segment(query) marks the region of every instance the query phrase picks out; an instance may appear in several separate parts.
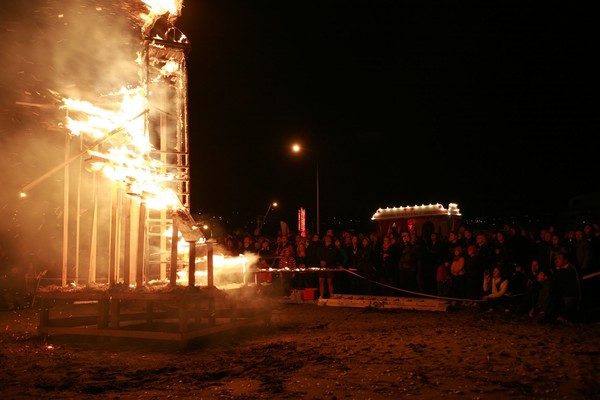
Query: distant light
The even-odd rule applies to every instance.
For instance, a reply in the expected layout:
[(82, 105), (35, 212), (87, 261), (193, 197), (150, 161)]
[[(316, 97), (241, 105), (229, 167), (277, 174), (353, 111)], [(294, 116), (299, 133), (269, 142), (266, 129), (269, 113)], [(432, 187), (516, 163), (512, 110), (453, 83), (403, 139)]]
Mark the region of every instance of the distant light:
[(19, 197), (23, 198), (27, 197), (27, 194), (24, 192), (20, 192), (19, 195)]

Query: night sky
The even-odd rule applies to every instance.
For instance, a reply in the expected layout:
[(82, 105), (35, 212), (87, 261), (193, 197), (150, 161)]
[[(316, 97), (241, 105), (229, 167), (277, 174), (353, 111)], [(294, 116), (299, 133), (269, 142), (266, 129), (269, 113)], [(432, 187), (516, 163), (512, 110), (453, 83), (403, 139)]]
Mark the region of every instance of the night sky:
[[(600, 87), (596, 57), (598, 29), (589, 10), (502, 2), (500, 6), (461, 7), (451, 3), (380, 1), (187, 1), (177, 25), (189, 36), (192, 46), (189, 58), (192, 207), (197, 212), (224, 214), (238, 212), (251, 217), (264, 213), (272, 200), (280, 201), (279, 217), (292, 220), (296, 209), (304, 206), (314, 219), (317, 161), (319, 165), (321, 222), (334, 218), (368, 219), (378, 207), (457, 202), (465, 216), (565, 211), (570, 197), (597, 190), (597, 148), (589, 144), (598, 131), (597, 95)], [(296, 139), (313, 151), (300, 157), (289, 150)]]
[[(317, 164), (319, 173), (321, 229), (355, 220), (368, 221), (378, 207), (457, 202), (465, 218), (484, 216), (564, 213), (572, 196), (598, 191), (598, 147), (593, 143), (599, 127), (597, 96), (600, 88), (597, 57), (598, 25), (593, 11), (583, 8), (550, 8), (511, 2), (464, 7), (448, 2), (297, 0), (275, 1), (187, 0), (176, 24), (192, 42), (188, 60), (192, 212), (250, 226), (276, 200), (280, 205), (268, 216), (272, 224), (284, 219), (294, 230), (298, 208), (305, 207), (309, 224), (315, 220)], [(136, 1), (101, 0), (91, 3), (78, 0), (40, 0), (25, 3), (5, 2), (0, 6), (4, 35), (1, 85), (5, 94), (0, 100), (2, 123), (0, 139), (11, 146), (2, 168), (15, 178), (7, 191), (16, 193), (23, 184), (58, 162), (49, 157), (55, 153), (60, 161), (63, 135), (55, 128), (62, 114), (54, 110), (48, 89), (73, 97), (94, 90), (110, 90), (123, 77), (121, 64), (111, 63), (114, 50), (139, 47), (137, 31), (126, 35), (128, 6)], [(17, 137), (27, 143), (41, 142), (41, 150), (33, 151), (13, 140)], [(48, 108), (15, 107), (18, 101), (46, 104)], [(292, 153), (291, 144), (298, 141), (311, 152)], [(135, 67), (129, 55), (120, 58)], [(84, 18), (97, 18), (89, 24)]]

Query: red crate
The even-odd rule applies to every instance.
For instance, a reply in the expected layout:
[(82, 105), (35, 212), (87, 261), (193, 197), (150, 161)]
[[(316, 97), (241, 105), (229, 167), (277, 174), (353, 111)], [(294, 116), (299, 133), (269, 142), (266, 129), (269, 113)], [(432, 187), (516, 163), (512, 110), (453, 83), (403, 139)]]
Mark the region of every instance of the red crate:
[(302, 293), (302, 299), (305, 300), (315, 300), (315, 299), (317, 288), (305, 288)]

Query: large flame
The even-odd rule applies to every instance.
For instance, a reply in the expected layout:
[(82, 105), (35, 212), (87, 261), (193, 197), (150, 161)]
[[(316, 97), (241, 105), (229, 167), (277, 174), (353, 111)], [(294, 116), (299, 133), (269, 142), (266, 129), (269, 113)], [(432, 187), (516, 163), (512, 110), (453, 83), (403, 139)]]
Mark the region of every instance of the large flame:
[(183, 3), (183, 0), (143, 0), (148, 9), (148, 14), (143, 13), (139, 15), (144, 23), (142, 28), (142, 32), (146, 31), (147, 28), (151, 26), (161, 17), (166, 16), (171, 23), (180, 15)]
[[(256, 262), (258, 256), (251, 254), (241, 254), (237, 257), (225, 256), (221, 254), (215, 254), (213, 257), (214, 277), (216, 285), (221, 288), (238, 288), (247, 284), (247, 280), (248, 266)], [(196, 258), (195, 262), (197, 266), (194, 276), (199, 285), (203, 286), (207, 285), (207, 280), (208, 272), (206, 268), (207, 262), (207, 256)], [(181, 284), (188, 284), (189, 268), (185, 268), (177, 272), (177, 282)]]
[[(179, 199), (174, 191), (166, 187), (166, 183), (172, 181), (175, 177), (164, 172), (164, 164), (160, 161), (152, 158), (148, 155), (152, 148), (144, 128), (144, 119), (132, 117), (144, 114), (145, 102), (144, 91), (139, 88), (133, 89), (123, 89), (114, 96), (121, 99), (120, 106), (117, 110), (110, 110), (95, 106), (88, 102), (64, 98), (64, 107), (69, 109), (70, 114), (75, 114), (78, 118), (68, 116), (66, 126), (73, 135), (88, 135), (95, 139), (107, 138), (106, 143), (110, 145), (106, 152), (90, 151), (90, 159), (93, 169), (101, 172), (111, 180), (125, 187), (128, 194), (140, 197), (146, 201), (147, 207), (155, 209), (163, 209), (182, 206)], [(118, 134), (108, 138), (116, 129), (121, 129)]]
[(141, 0), (146, 4), (148, 8), (148, 12), (147, 16), (151, 17), (155, 19), (167, 13), (171, 15), (178, 16), (180, 15), (183, 3), (183, 0)]
[[(107, 97), (110, 101), (110, 107), (101, 107), (86, 101), (67, 98), (63, 98), (63, 103), (69, 114), (65, 126), (74, 135), (84, 135), (103, 143), (101, 151), (90, 151), (90, 161), (94, 170), (100, 171), (110, 179), (125, 188), (128, 194), (142, 198), (148, 207), (154, 209), (181, 208), (182, 204), (176, 193), (166, 186), (176, 178), (172, 174), (168, 174), (163, 163), (149, 156), (153, 149), (146, 131), (144, 115), (147, 107), (147, 94), (140, 83), (139, 87), (123, 88)], [(147, 27), (166, 14), (170, 18), (174, 18), (180, 14), (183, 0), (144, 0), (149, 12), (140, 16)], [(160, 69), (159, 76), (168, 77), (180, 74), (180, 64), (174, 61), (167, 61)], [(142, 61), (139, 55), (136, 62), (140, 65)]]

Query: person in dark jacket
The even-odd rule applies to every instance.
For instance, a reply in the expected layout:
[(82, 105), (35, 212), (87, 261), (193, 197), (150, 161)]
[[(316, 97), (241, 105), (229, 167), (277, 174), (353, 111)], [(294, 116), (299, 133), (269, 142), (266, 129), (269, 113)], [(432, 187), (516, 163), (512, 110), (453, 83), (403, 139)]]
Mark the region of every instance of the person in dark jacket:
[(357, 271), (364, 279), (359, 279), (357, 289), (357, 293), (371, 295), (374, 293), (372, 283), (372, 281), (376, 280), (376, 273), (374, 256), (374, 251), (369, 239), (365, 236), (361, 241), (360, 245), (357, 249), (355, 267)]
[(376, 294), (389, 295), (393, 295), (396, 293), (391, 289), (395, 283), (394, 278), (397, 274), (398, 262), (398, 246), (392, 244), (390, 237), (386, 237), (383, 238), (381, 246), (379, 246), (377, 250), (376, 261), (377, 280), (381, 283), (380, 292)]
[(554, 288), (556, 291), (558, 306), (557, 312), (559, 321), (572, 321), (576, 316), (579, 307), (581, 296), (580, 278), (576, 269), (568, 260), (566, 253), (560, 252), (555, 254), (554, 259), (555, 270), (552, 279), (554, 283)]
[(322, 270), (318, 272), (319, 288), (320, 297), (325, 298), (325, 289), (328, 289), (328, 297), (330, 298), (334, 293), (334, 283), (333, 285), (334, 272), (330, 270), (332, 269), (340, 267), (340, 251), (335, 245), (333, 239), (330, 235), (325, 235), (323, 239), (323, 245), (319, 247), (317, 252), (319, 261), (319, 267), (326, 270)]

